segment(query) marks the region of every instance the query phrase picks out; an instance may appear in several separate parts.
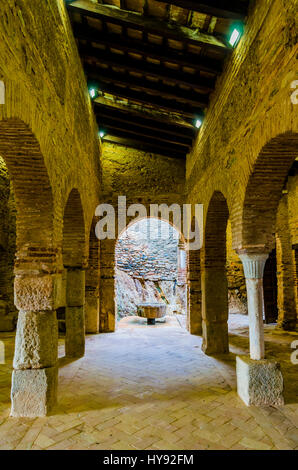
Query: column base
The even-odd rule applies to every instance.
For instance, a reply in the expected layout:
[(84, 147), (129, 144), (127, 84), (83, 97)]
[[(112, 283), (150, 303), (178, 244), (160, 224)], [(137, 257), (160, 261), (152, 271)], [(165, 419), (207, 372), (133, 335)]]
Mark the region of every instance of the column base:
[(66, 307), (65, 317), (66, 323), (65, 350), (66, 356), (71, 357), (83, 357), (85, 352), (85, 328), (84, 309), (84, 305), (79, 307)]
[(279, 363), (263, 359), (264, 360), (254, 360), (247, 356), (236, 356), (237, 393), (247, 406), (255, 405), (256, 406), (280, 406), (284, 405), (283, 390), (283, 379)]
[(13, 370), (12, 379), (11, 399), (12, 401), (11, 416), (16, 417), (26, 417), (33, 418), (46, 416), (51, 410), (56, 403), (57, 399), (58, 369), (55, 365), (54, 367), (39, 369)]

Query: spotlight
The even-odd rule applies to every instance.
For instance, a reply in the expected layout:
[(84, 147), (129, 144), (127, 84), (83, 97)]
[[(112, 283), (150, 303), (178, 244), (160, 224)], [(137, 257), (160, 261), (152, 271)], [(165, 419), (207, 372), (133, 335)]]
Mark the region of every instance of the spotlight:
[(90, 97), (93, 98), (95, 97), (97, 93), (95, 88), (90, 88), (89, 91)]
[(103, 138), (105, 135), (105, 131), (101, 130), (100, 129), (99, 134), (100, 138)]
[(241, 34), (239, 30), (235, 28), (232, 33), (230, 38), (229, 42), (232, 47), (236, 46), (241, 36)]
[(202, 120), (200, 119), (196, 119), (195, 122), (195, 127), (199, 129), (200, 128), (202, 124)]

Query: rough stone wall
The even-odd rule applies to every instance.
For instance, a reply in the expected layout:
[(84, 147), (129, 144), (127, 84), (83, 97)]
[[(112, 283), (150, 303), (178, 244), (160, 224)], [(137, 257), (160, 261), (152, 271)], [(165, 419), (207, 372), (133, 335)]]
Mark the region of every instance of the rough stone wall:
[(185, 288), (186, 278), (178, 287), (178, 253), (179, 235), (177, 231), (167, 223), (154, 218), (148, 218), (133, 224), (119, 237), (115, 250), (116, 264), (116, 294), (117, 314), (121, 317), (125, 315), (135, 315), (139, 304), (143, 302), (162, 302), (168, 306), (167, 313), (184, 311), (186, 306), (181, 303), (182, 292)]
[[(214, 191), (221, 191), (227, 200), (232, 226), (234, 248), (243, 248), (243, 205), (247, 184), (253, 168), (262, 150), (274, 137), (284, 134), (285, 138), (281, 139), (279, 149), (275, 146), (264, 151), (263, 163), (256, 186), (263, 190), (262, 203), (263, 211), (258, 214), (259, 219), (250, 219), (257, 237), (260, 233), (256, 224), (264, 221), (264, 212), (275, 195), (274, 191), (279, 192), (291, 164), (290, 158), (295, 158), (295, 141), (292, 133), (298, 133), (297, 107), (290, 99), (293, 92), (291, 85), (297, 77), (297, 51), (296, 2), (292, 0), (261, 0), (251, 3), (250, 13), (243, 37), (227, 62), (223, 74), (219, 79), (202, 127), (199, 132), (191, 154), (187, 157), (187, 187), (188, 201), (204, 203), (205, 221), (208, 206)], [(275, 178), (280, 174), (281, 180), (275, 188)], [(288, 148), (289, 157), (283, 148)]]
[[(125, 232), (118, 240), (116, 248), (116, 255), (117, 267), (125, 272), (135, 278), (150, 280), (167, 280), (172, 281), (177, 280), (178, 256), (178, 246), (179, 236), (175, 230), (170, 226), (166, 227), (167, 224), (155, 219), (145, 219), (129, 227)], [(151, 227), (148, 232), (148, 226), (151, 222)], [(167, 237), (166, 230), (168, 229), (169, 236)], [(159, 225), (161, 229), (159, 233), (158, 229)]]
[[(179, 160), (158, 155), (150, 154), (134, 149), (108, 143), (104, 143), (102, 150), (102, 179), (103, 183), (102, 202), (111, 203), (117, 208), (117, 196), (127, 196), (127, 205), (142, 203), (146, 208), (149, 216), (149, 204), (160, 204), (165, 203), (169, 205), (176, 203), (180, 204), (184, 202), (185, 162)], [(102, 240), (101, 244), (100, 265), (101, 284), (100, 289), (101, 314), (100, 319), (100, 331), (114, 331), (115, 327), (115, 266), (114, 262), (115, 252), (115, 240)], [(130, 223), (134, 217), (125, 217), (126, 224)], [(119, 220), (116, 214), (116, 222)]]

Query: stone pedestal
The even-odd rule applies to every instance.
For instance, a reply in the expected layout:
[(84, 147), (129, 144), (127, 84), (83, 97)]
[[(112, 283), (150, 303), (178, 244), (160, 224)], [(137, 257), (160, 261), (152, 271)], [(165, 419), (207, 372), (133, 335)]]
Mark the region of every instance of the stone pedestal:
[(58, 373), (57, 365), (53, 367), (38, 369), (14, 370), (12, 376), (12, 380), (11, 399), (12, 401), (11, 416), (16, 417), (27, 417), (32, 418), (46, 416), (55, 404), (57, 395)]
[(256, 406), (280, 406), (284, 404), (283, 394), (283, 379), (279, 364), (277, 362), (265, 360), (253, 360), (246, 356), (238, 356), (236, 359), (237, 385), (238, 394), (247, 406), (255, 405)]

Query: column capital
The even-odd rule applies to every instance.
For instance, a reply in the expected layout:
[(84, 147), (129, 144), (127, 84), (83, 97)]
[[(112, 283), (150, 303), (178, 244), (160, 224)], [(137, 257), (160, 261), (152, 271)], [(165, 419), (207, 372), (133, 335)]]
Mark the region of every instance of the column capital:
[(268, 257), (268, 253), (244, 253), (242, 254), (238, 254), (243, 264), (244, 272), (246, 279), (262, 279), (263, 277), (265, 264)]

